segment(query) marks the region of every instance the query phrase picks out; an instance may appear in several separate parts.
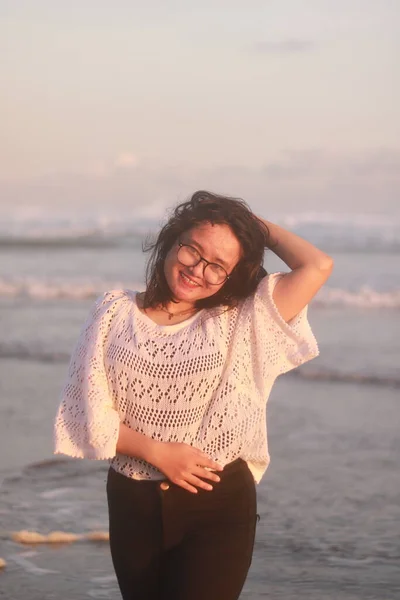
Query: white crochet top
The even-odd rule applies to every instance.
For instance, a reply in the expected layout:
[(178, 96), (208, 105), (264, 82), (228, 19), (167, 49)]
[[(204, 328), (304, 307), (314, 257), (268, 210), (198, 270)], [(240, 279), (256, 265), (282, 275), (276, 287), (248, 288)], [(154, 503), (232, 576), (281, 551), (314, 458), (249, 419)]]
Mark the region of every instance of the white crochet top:
[(83, 329), (71, 359), (68, 375), (55, 423), (55, 452), (81, 458), (110, 459), (115, 470), (131, 478), (157, 480), (165, 477), (159, 470), (145, 461), (115, 453), (120, 421), (144, 435), (165, 442), (184, 442), (202, 450), (214, 460), (224, 465), (240, 457), (247, 462), (255, 481), (259, 482), (269, 463), (266, 421), (266, 405), (273, 383), (278, 376), (317, 356), (318, 346), (307, 320), (307, 306), (288, 324), (281, 317), (272, 299), (273, 288), (281, 273), (276, 273), (265, 277), (259, 284), (255, 293), (242, 301), (238, 307), (226, 312), (216, 309), (203, 309), (187, 320), (174, 325), (158, 325), (138, 309), (135, 292), (128, 290), (109, 291), (98, 299)]

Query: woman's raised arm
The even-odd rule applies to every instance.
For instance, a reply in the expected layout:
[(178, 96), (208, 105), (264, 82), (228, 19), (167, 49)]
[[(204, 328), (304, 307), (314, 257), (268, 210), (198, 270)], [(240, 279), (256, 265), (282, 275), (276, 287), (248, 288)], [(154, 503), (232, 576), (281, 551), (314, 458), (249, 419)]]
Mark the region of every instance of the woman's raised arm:
[(273, 296), (274, 301), (283, 319), (288, 322), (294, 317), (308, 304), (332, 273), (334, 261), (331, 257), (301, 237), (275, 224), (261, 218), (257, 217), (269, 230), (269, 242), (267, 246), (272, 251), (287, 264), (291, 271), (280, 278), (274, 289)]

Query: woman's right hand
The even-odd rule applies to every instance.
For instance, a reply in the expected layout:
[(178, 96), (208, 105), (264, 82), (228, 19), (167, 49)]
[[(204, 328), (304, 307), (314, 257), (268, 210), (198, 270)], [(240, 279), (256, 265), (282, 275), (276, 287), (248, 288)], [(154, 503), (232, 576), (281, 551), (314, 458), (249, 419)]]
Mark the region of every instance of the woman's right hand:
[(202, 480), (204, 478), (216, 482), (220, 481), (218, 475), (207, 469), (212, 469), (218, 471), (222, 471), (223, 467), (208, 457), (204, 452), (185, 443), (171, 442), (156, 442), (153, 448), (152, 455), (148, 461), (161, 471), (173, 483), (183, 488), (192, 493), (198, 493), (197, 487), (210, 491), (214, 488), (208, 483)]

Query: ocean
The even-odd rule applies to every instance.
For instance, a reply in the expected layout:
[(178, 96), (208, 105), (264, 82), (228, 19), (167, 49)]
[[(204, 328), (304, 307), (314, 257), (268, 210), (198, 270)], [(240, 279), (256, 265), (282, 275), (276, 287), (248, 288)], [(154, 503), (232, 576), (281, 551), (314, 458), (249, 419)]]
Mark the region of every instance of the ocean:
[[(276, 221), (312, 241), (335, 258), (334, 275), (309, 306), (309, 319), (320, 346), (320, 357), (277, 380), (268, 403), (268, 429), (271, 463), (258, 489), (259, 522), (252, 566), (241, 598), (262, 599), (352, 600), (357, 599), (390, 600), (400, 598), (400, 409), (400, 219), (387, 215), (361, 215), (343, 216), (311, 213), (276, 216)], [(121, 217), (60, 218), (39, 213), (0, 220), (0, 458), (1, 498), (0, 555), (8, 564), (0, 575), (0, 599), (65, 600), (119, 597), (107, 544), (81, 541), (67, 546), (23, 546), (9, 539), (11, 531), (30, 530), (45, 533), (56, 530), (80, 533), (107, 528), (105, 485), (107, 463), (74, 460), (52, 455), (52, 427), (69, 356), (93, 300), (106, 290), (118, 288), (144, 289), (145, 255), (141, 243), (156, 230), (160, 223)], [(269, 251), (264, 262), (268, 272), (288, 269)]]

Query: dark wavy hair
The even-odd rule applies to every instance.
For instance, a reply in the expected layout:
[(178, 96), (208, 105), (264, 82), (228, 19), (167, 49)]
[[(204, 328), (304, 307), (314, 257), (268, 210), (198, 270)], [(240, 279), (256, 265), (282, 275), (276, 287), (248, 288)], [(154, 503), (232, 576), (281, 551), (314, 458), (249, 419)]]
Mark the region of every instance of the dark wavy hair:
[(173, 299), (164, 274), (164, 262), (169, 251), (183, 233), (202, 223), (225, 224), (229, 226), (241, 244), (241, 257), (225, 284), (214, 295), (195, 301), (196, 308), (212, 308), (223, 305), (231, 308), (237, 305), (240, 300), (252, 294), (260, 281), (267, 273), (263, 266), (264, 251), (269, 242), (269, 230), (252, 212), (244, 200), (215, 194), (207, 191), (196, 191), (189, 200), (176, 206), (167, 222), (161, 229), (155, 242), (145, 242), (142, 247), (144, 252), (151, 252), (146, 269), (146, 289), (143, 302), (145, 308), (154, 308), (160, 305), (166, 306)]

